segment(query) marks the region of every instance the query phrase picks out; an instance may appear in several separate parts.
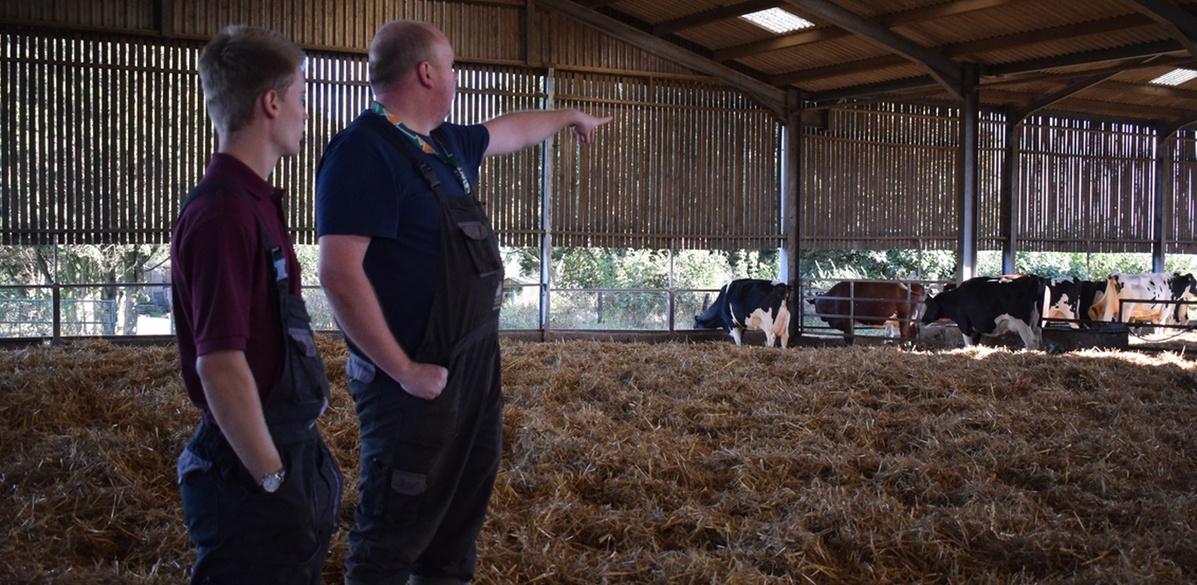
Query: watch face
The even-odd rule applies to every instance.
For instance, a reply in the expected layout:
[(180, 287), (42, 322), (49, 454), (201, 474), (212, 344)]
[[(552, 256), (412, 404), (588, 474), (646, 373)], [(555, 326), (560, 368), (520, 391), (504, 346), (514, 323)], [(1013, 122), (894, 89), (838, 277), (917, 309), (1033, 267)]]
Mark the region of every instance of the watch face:
[(262, 489), (268, 493), (273, 493), (277, 491), (281, 485), (282, 479), (279, 474), (268, 474), (262, 481)]

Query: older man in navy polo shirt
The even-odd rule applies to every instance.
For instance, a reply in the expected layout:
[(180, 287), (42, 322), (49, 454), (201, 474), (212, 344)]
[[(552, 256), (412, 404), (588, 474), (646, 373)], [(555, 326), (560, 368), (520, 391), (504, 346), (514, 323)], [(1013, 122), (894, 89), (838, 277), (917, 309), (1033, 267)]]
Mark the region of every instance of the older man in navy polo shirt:
[(503, 274), (497, 239), (477, 198), (478, 169), (483, 157), (513, 152), (538, 143), (567, 126), (587, 144), (598, 127), (610, 121), (573, 110), (512, 113), (472, 127), (445, 123), (457, 88), (453, 48), (440, 30), (422, 22), (396, 21), (380, 27), (370, 47), (369, 76), (376, 100), (328, 145), (317, 179), (317, 207), (321, 279), (350, 347), (349, 376), (361, 429), (361, 477), (355, 527), (351, 533), (346, 582), (352, 585), (414, 583), (463, 583), (474, 577), (475, 547), (496, 474), (500, 454), (501, 404), (497, 326)]

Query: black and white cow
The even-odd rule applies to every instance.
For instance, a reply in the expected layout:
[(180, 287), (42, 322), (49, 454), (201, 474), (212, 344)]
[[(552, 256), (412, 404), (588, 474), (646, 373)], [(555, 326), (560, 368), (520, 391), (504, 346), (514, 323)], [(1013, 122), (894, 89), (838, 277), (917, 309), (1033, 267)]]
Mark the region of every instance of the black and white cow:
[(737, 345), (742, 344), (742, 334), (747, 329), (758, 329), (765, 333), (767, 346), (772, 347), (775, 339), (779, 337), (783, 348), (788, 346), (790, 316), (787, 306), (788, 286), (782, 283), (753, 279), (737, 279), (723, 286), (716, 300), (700, 315), (695, 317), (695, 328), (720, 328), (729, 332)]
[(1047, 307), (1044, 312), (1044, 319), (1068, 319), (1067, 326), (1076, 329), (1081, 327), (1077, 321), (1091, 321), (1090, 310), (1095, 304), (1101, 301), (1106, 287), (1106, 281), (1089, 281), (1068, 277), (1058, 277), (1047, 281), (1047, 286), (1049, 293), (1049, 299)]
[(996, 336), (1009, 332), (1017, 332), (1027, 349), (1040, 349), (1042, 345), (1042, 328), (1041, 321), (1046, 294), (1046, 281), (1040, 277), (1015, 275), (997, 278), (979, 277), (968, 280), (927, 300), (925, 311), (921, 320), (924, 325), (943, 319), (954, 321), (963, 335), (967, 347), (979, 343), (983, 336)]
[(1178, 274), (1157, 273), (1139, 274), (1117, 273), (1108, 277), (1104, 298), (1094, 306), (1094, 313), (1099, 314), (1101, 320), (1128, 322), (1137, 321), (1165, 325), (1186, 320), (1188, 305), (1152, 302), (1125, 302), (1125, 315), (1120, 312), (1121, 299), (1140, 299), (1148, 301), (1171, 301), (1192, 300), (1197, 298), (1197, 281), (1192, 274)]

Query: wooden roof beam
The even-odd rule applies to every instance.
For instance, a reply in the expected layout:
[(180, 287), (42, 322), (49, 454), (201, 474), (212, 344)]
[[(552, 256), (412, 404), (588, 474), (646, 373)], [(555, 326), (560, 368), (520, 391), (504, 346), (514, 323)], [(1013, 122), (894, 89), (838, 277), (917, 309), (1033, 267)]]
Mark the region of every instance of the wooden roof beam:
[(864, 18), (828, 0), (786, 0), (786, 3), (803, 13), (810, 15), (860, 36), (889, 51), (897, 54), (919, 65), (925, 69), (954, 96), (962, 99), (965, 93), (963, 67), (941, 53), (918, 44), (893, 32), (877, 23)]
[[(812, 43), (847, 37), (851, 35), (848, 31), (837, 28), (822, 27), (788, 34), (760, 41), (738, 45), (714, 51), (714, 59), (721, 61), (726, 61)], [(874, 19), (876, 23), (885, 28), (913, 25), (939, 18), (997, 7), (1014, 2), (1019, 0), (957, 0), (952, 2), (893, 13)]]
[[(821, 92), (812, 93), (808, 98), (825, 106), (824, 102), (837, 102), (842, 99), (851, 98), (877, 97), (897, 92), (908, 92), (912, 90), (923, 90), (938, 86), (935, 80), (928, 75), (922, 77), (898, 79), (875, 84), (859, 85)], [(1186, 65), (1197, 61), (1185, 58), (1180, 60), (1175, 57), (1160, 56), (1146, 61), (1131, 62), (1080, 73), (1073, 73), (1034, 79), (1000, 80), (988, 85), (983, 79), (980, 91), (989, 91), (1005, 85), (1032, 83), (1036, 81), (1062, 80), (1081, 77), (1109, 79), (1122, 72), (1145, 67), (1154, 67), (1162, 65)], [(1134, 84), (1123, 84), (1140, 87)]]
[(1105, 82), (1122, 71), (1120, 70), (1104, 70), (1075, 80), (1060, 90), (1047, 95), (1034, 99), (1026, 105), (1010, 113), (1008, 121), (1017, 124), (1035, 112), (1048, 107), (1075, 94)]
[(554, 10), (620, 40), (633, 44), (646, 51), (717, 79), (748, 94), (779, 116), (783, 118), (786, 110), (786, 92), (762, 80), (715, 61), (649, 33), (637, 27), (587, 8), (571, 0), (537, 0), (538, 7)]
[[(1070, 111), (1070, 107), (1083, 111), (1095, 111), (1102, 112), (1107, 116), (1126, 116), (1148, 121), (1158, 121), (1162, 119), (1163, 110), (1158, 107), (1105, 101), (1074, 97), (1070, 96), (1044, 109), (1053, 111), (1066, 112)], [(1036, 98), (1036, 94), (1023, 91), (1013, 91), (1006, 89), (983, 92), (993, 97), (1023, 103), (1028, 103)]]
[(1160, 98), (1189, 100), (1197, 101), (1197, 91), (1168, 86), (1140, 84), (1121, 82), (1110, 82), (1109, 86), (1113, 91), (1133, 93), (1145, 96)]
[(1135, 58), (1143, 58), (1185, 50), (1178, 42), (1171, 40), (1144, 43), (1111, 49), (1102, 49), (1038, 59), (1033, 59), (1005, 64), (988, 66), (985, 73), (989, 75), (998, 76), (1040, 71), (1063, 67), (1068, 67)]
[(658, 36), (663, 36), (687, 29), (694, 28), (738, 17), (746, 14), (777, 7), (782, 4), (782, 0), (748, 0), (739, 3), (707, 10), (654, 24), (652, 32)]
[(983, 83), (982, 87), (999, 87), (1047, 81), (1060, 81), (1094, 75), (1107, 70), (1111, 71), (1122, 72), (1152, 67), (1192, 67), (1197, 66), (1197, 60), (1187, 56), (1166, 56), (1162, 55), (1147, 61), (1130, 61), (1111, 67), (1094, 70), (1087, 70), (1059, 73), (1030, 72), (1006, 78), (994, 78)]
[(917, 89), (941, 86), (940, 82), (930, 75), (907, 78), (876, 83), (853, 86), (809, 94), (807, 99), (819, 106), (825, 106), (827, 102), (835, 102), (849, 98), (864, 98), (877, 96), (910, 89)]
[[(1010, 49), (1120, 30), (1153, 24), (1151, 19), (1139, 14), (1097, 20), (1077, 25), (1068, 25), (972, 41), (942, 45), (932, 48), (950, 58), (959, 57), (997, 49)], [(769, 80), (776, 85), (799, 83), (888, 68), (901, 63), (890, 55), (845, 63), (794, 71), (774, 76)]]
[(1197, 57), (1197, 16), (1168, 0), (1128, 0), (1140, 12), (1166, 28), (1174, 39), (1181, 43), (1192, 56)]
[(1184, 129), (1197, 123), (1197, 112), (1188, 112), (1181, 117), (1165, 122), (1157, 127), (1160, 133), (1169, 138), (1171, 138), (1180, 130)]

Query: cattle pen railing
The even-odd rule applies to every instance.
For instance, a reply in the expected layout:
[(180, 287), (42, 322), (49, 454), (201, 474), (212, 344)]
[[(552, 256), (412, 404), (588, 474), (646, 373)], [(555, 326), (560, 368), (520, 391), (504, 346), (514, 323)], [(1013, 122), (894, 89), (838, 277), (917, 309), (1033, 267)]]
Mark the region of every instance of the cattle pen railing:
[[(39, 340), (53, 342), (66, 338), (93, 338), (132, 339), (137, 337), (174, 334), (174, 325), (170, 310), (170, 283), (151, 282), (14, 285), (0, 285), (0, 292), (31, 291), (34, 295), (11, 297), (0, 293), (0, 337), (10, 340)], [(702, 330), (693, 328), (693, 318), (706, 310), (722, 289), (693, 287), (633, 288), (596, 287), (554, 288), (547, 289), (538, 283), (505, 283), (505, 295), (514, 300), (524, 296), (525, 303), (504, 302), (501, 326), (505, 331), (545, 334), (549, 332), (612, 333), (623, 332), (685, 334)], [(812, 278), (799, 280), (798, 306), (791, 309), (791, 318), (798, 318), (798, 335), (833, 336), (851, 339), (857, 336), (875, 336), (890, 323), (898, 323), (899, 339), (906, 341), (903, 330), (917, 324), (924, 311), (923, 303), (913, 300), (912, 284), (922, 285), (927, 299), (943, 289), (952, 280), (903, 279), (899, 280)], [(315, 330), (336, 331), (330, 308), (320, 286), (304, 286), (304, 291)], [(909, 310), (905, 319), (859, 314), (858, 304), (884, 303), (904, 302)], [(903, 299), (867, 297), (858, 294), (857, 286), (866, 283), (904, 284), (906, 289)], [(1197, 305), (1197, 301), (1138, 299), (1119, 299), (1119, 315), (1125, 315), (1127, 304)], [(1183, 319), (1173, 323), (1132, 322), (1127, 324), (1187, 331), (1197, 329), (1195, 322)], [(842, 301), (847, 311), (826, 313), (813, 309), (810, 302), (818, 299)], [(1103, 321), (1044, 317), (1044, 323), (1068, 324), (1083, 328)], [(830, 295), (826, 292), (839, 282), (848, 283), (847, 295)], [(105, 298), (84, 298), (83, 290), (108, 289)], [(847, 332), (823, 322), (830, 318), (847, 320)], [(127, 324), (134, 318), (132, 333)], [(125, 316), (118, 321), (117, 312)]]
[[(1176, 338), (1190, 331), (1197, 330), (1197, 323), (1190, 319), (1187, 308), (1197, 304), (1197, 301), (1190, 301), (1178, 299), (1167, 299), (1153, 300), (1149, 299), (1119, 298), (1118, 322), (1139, 326), (1168, 329), (1177, 329), (1182, 330), (1169, 339)], [(1177, 307), (1171, 311), (1174, 316), (1179, 310), (1181, 306), (1186, 307), (1186, 313), (1183, 320), (1177, 316), (1177, 323), (1165, 323), (1134, 321), (1127, 318), (1126, 308), (1127, 304), (1148, 305), (1173, 305)], [(1132, 335), (1142, 338), (1142, 334), (1137, 334), (1131, 331)]]

